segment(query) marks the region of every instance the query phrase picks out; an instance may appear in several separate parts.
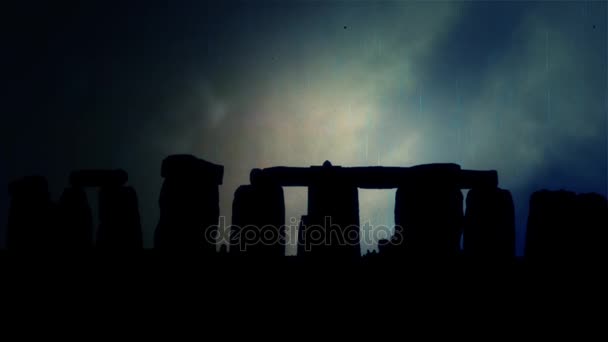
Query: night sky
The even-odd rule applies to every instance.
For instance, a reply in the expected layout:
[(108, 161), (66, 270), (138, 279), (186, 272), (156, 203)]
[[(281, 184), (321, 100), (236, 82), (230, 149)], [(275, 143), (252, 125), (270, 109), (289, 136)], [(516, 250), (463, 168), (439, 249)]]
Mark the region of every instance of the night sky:
[[(153, 232), (159, 215), (157, 202), (161, 184), (160, 163), (166, 155), (186, 152), (225, 166), (224, 184), (221, 188), (221, 210), (229, 219), (234, 189), (249, 182), (249, 171), (255, 167), (321, 165), (326, 159), (343, 166), (369, 165), (406, 166), (432, 162), (455, 162), (468, 169), (497, 169), (501, 187), (511, 190), (516, 204), (518, 254), (522, 254), (529, 195), (540, 188), (607, 193), (607, 105), (607, 2), (594, 1), (558, 2), (397, 2), (339, 1), (207, 3), (200, 1), (14, 1), (1, 4), (1, 71), (0, 180), (2, 184), (27, 174), (47, 175), (53, 198), (57, 199), (67, 183), (69, 172), (80, 168), (124, 168), (138, 193), (146, 246), (151, 248)], [(361, 221), (393, 225), (394, 191), (360, 191)], [(286, 189), (287, 216), (298, 218), (306, 212), (306, 189)], [(0, 246), (4, 246), (7, 197), (6, 186), (0, 195)]]

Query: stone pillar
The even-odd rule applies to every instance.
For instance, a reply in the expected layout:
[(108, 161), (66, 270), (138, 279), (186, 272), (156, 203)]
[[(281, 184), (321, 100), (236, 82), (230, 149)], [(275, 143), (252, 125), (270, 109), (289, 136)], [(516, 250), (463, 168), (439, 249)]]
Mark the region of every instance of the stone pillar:
[(65, 248), (75, 248), (88, 246), (92, 235), (92, 221), (90, 208), (83, 187), (93, 187), (98, 188), (98, 206), (99, 224), (97, 232), (96, 245), (99, 249), (116, 250), (128, 250), (141, 249), (143, 245), (142, 230), (140, 219), (137, 196), (133, 188), (125, 185), (128, 179), (128, 175), (126, 171), (119, 169), (112, 170), (106, 169), (86, 169), (73, 171), (70, 175), (70, 181), (71, 187), (67, 188), (60, 199), (60, 216), (62, 228), (61, 240), (60, 244)]
[(240, 254), (258, 257), (281, 257), (285, 255), (285, 211), (284, 196), (282, 186), (268, 184), (266, 185), (242, 185), (235, 192), (232, 209), (231, 246), (231, 254)]
[(132, 187), (124, 186), (105, 186), (100, 188), (99, 193), (99, 218), (100, 222), (97, 234), (97, 247), (110, 250), (126, 250), (141, 249), (143, 246), (142, 231), (136, 193)]
[(578, 258), (587, 262), (593, 262), (601, 260), (607, 260), (608, 254), (608, 202), (605, 196), (595, 193), (586, 193), (577, 195), (576, 204), (576, 213), (577, 217), (576, 226), (576, 230), (571, 231), (572, 238), (572, 250)]
[(360, 258), (358, 190), (356, 186), (342, 180), (333, 170), (340, 167), (333, 167), (327, 161), (322, 167), (324, 171), (320, 176), (308, 189), (308, 213), (307, 218), (309, 239), (312, 232), (311, 227), (322, 227), (324, 241), (320, 241), (314, 236), (311, 247), (311, 255), (324, 257), (355, 258)]
[(568, 191), (552, 191), (543, 190), (532, 193), (530, 201), (526, 235), (525, 256), (528, 261), (544, 261), (564, 259), (571, 251), (572, 232), (576, 230), (575, 221), (576, 193)]
[(91, 209), (88, 202), (87, 196), (83, 188), (73, 186), (65, 189), (58, 202), (58, 224), (57, 231), (59, 248), (68, 249), (84, 249), (93, 247), (93, 221)]
[(310, 256), (310, 246), (306, 244), (309, 240), (309, 230), (307, 229), (309, 224), (307, 215), (302, 215), (298, 229), (297, 248), (297, 258), (305, 258)]
[(430, 182), (422, 182), (418, 184), (410, 184), (399, 187), (396, 194), (395, 209), (395, 235), (393, 239), (399, 242), (399, 246), (393, 247), (400, 250), (399, 254), (403, 253), (409, 256), (418, 256), (428, 258), (439, 258), (452, 257), (459, 254), (460, 246), (460, 240), (463, 222), (463, 197), (459, 188), (448, 183), (444, 184), (434, 184)]
[(561, 190), (556, 191), (540, 190), (531, 195), (526, 237), (525, 256), (527, 261), (538, 262), (550, 262), (581, 261), (594, 263), (606, 256), (606, 244), (608, 220), (608, 202), (604, 196), (593, 193), (576, 195), (574, 192)]
[(7, 248), (21, 250), (36, 250), (54, 248), (54, 207), (51, 201), (47, 182), (45, 178), (41, 176), (29, 176), (10, 183), (9, 188), (10, 204), (8, 216), (7, 233)]
[(213, 164), (190, 155), (171, 155), (162, 162), (161, 175), (164, 179), (159, 200), (160, 218), (155, 234), (155, 247), (163, 249), (183, 250), (200, 250), (210, 253), (215, 253), (216, 245), (214, 239), (216, 235), (219, 222), (219, 186), (222, 182), (223, 174), (223, 166)]
[(465, 255), (475, 259), (492, 261), (499, 260), (511, 260), (515, 253), (515, 221), (514, 206), (511, 194), (508, 190), (496, 188), (474, 188), (468, 191), (466, 206), (465, 221), (463, 235), (463, 247)]

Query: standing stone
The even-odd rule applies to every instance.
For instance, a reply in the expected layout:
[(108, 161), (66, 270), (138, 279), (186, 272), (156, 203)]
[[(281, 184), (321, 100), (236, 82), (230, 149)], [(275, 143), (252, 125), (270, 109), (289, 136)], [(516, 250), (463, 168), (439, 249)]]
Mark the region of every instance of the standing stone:
[(98, 188), (98, 204), (99, 224), (96, 242), (97, 246), (103, 249), (118, 250), (138, 249), (142, 247), (142, 235), (137, 198), (134, 189), (124, 186), (128, 180), (128, 173), (121, 169), (84, 169), (71, 172), (69, 179), (71, 187), (67, 188), (62, 195), (59, 202), (59, 244), (62, 248), (71, 249), (89, 248), (93, 243), (93, 223), (91, 211), (84, 188), (89, 187)]
[(9, 193), (11, 200), (8, 216), (7, 235), (7, 247), (10, 249), (17, 249), (38, 250), (54, 248), (54, 223), (55, 219), (54, 206), (51, 201), (47, 182), (45, 178), (41, 176), (29, 176), (13, 182), (9, 184)]
[(515, 221), (514, 206), (511, 194), (508, 190), (496, 188), (473, 188), (467, 194), (465, 220), (463, 235), (463, 247), (465, 255), (480, 260), (510, 260), (514, 257), (515, 249)]
[(89, 205), (86, 193), (83, 188), (77, 187), (67, 187), (64, 191), (59, 200), (58, 205), (58, 224), (57, 231), (59, 248), (66, 249), (84, 249), (93, 247), (93, 221), (91, 209)]
[(297, 248), (297, 258), (304, 258), (308, 257), (311, 250), (309, 242), (311, 241), (310, 239), (308, 227), (309, 226), (308, 219), (307, 215), (302, 215), (299, 225), (298, 229)]
[(429, 258), (437, 258), (452, 257), (459, 254), (460, 246), (460, 239), (463, 222), (463, 197), (459, 188), (448, 183), (444, 184), (432, 184), (428, 182), (423, 182), (419, 184), (410, 184), (399, 187), (396, 193), (395, 210), (395, 221), (396, 225), (394, 239), (399, 241), (401, 253)]
[(606, 246), (608, 242), (608, 202), (605, 196), (595, 193), (586, 193), (577, 195), (576, 202), (576, 223), (571, 232), (572, 239), (571, 246), (572, 254), (580, 260), (593, 263), (594, 262), (608, 259), (608, 249)]
[[(309, 226), (322, 227), (324, 242), (314, 241), (311, 252), (312, 255), (327, 257), (347, 258), (352, 259), (360, 257), (359, 214), (358, 191), (357, 187), (341, 179), (336, 171), (341, 167), (334, 167), (326, 161), (322, 167), (324, 172), (320, 176), (308, 189), (308, 213), (307, 218)], [(313, 232), (308, 226), (308, 234)]]
[(99, 218), (100, 222), (97, 237), (97, 247), (110, 250), (128, 250), (141, 249), (143, 246), (142, 231), (136, 193), (132, 187), (122, 186), (109, 186), (103, 187), (99, 190)]
[(283, 188), (277, 185), (267, 184), (269, 185), (242, 185), (236, 191), (234, 197), (232, 211), (231, 244), (231, 250), (233, 254), (242, 254), (250, 256), (269, 257), (281, 257), (285, 255), (285, 210)]
[(162, 162), (161, 175), (164, 179), (159, 200), (160, 212), (160, 219), (155, 234), (155, 247), (163, 249), (183, 250), (202, 250), (207, 253), (215, 253), (216, 245), (215, 241), (219, 220), (219, 186), (222, 182), (223, 174), (223, 166), (213, 164), (190, 155), (171, 155)]
[(576, 223), (576, 193), (562, 190), (556, 191), (541, 190), (533, 193), (530, 199), (529, 213), (527, 225), (525, 252), (526, 259), (530, 261), (551, 261), (564, 260), (571, 251), (572, 232), (575, 231)]

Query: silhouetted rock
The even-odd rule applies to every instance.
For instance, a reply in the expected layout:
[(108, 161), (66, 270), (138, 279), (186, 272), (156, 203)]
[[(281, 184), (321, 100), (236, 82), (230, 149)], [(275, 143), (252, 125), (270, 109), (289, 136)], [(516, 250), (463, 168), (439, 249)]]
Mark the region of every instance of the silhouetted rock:
[(165, 179), (162, 186), (159, 200), (160, 212), (160, 219), (155, 234), (155, 247), (179, 250), (202, 250), (209, 253), (215, 253), (215, 240), (219, 218), (219, 186), (222, 182), (223, 174), (223, 166), (213, 164), (190, 155), (174, 155), (166, 158), (162, 163), (161, 174)]
[(577, 226), (576, 217), (576, 193), (569, 191), (554, 191), (543, 190), (533, 193), (530, 199), (529, 213), (527, 225), (525, 252), (526, 259), (530, 261), (562, 261), (571, 256), (571, 248), (570, 243)]
[(459, 254), (461, 233), (463, 224), (463, 197), (459, 188), (450, 186), (451, 181), (446, 181), (446, 185), (442, 187), (441, 180), (436, 180), (433, 184), (430, 180), (416, 184), (412, 184), (398, 188), (396, 195), (395, 208), (395, 235), (393, 239), (400, 241), (400, 246), (393, 247), (400, 250), (400, 254), (404, 253), (409, 256), (421, 256), (427, 258), (439, 258), (452, 257)]
[(265, 185), (242, 185), (235, 192), (232, 210), (231, 245), (232, 254), (244, 254), (249, 256), (272, 257), (280, 257), (285, 255), (285, 210), (283, 190), (280, 186), (269, 184)]
[[(323, 241), (317, 241), (313, 232), (311, 244), (311, 255), (323, 257), (354, 258), (360, 257), (359, 216), (358, 190), (356, 186), (340, 178), (340, 166), (333, 166), (327, 161), (321, 167), (322, 171), (318, 173), (317, 177), (308, 188), (308, 209), (307, 220), (309, 225), (307, 238), (311, 239), (311, 233), (318, 227), (323, 227)], [(316, 227), (312, 230), (310, 226)]]
[(100, 222), (97, 235), (97, 247), (109, 250), (128, 250), (141, 249), (143, 246), (142, 231), (138, 206), (137, 196), (133, 188), (121, 186), (108, 186), (100, 189), (99, 194), (99, 218)]
[(604, 260), (607, 255), (605, 244), (607, 235), (606, 230), (608, 226), (608, 205), (605, 197), (598, 194), (577, 194), (569, 191), (552, 191), (543, 190), (534, 193), (531, 197), (526, 238), (525, 254), (527, 261), (538, 262), (553, 262), (557, 263), (572, 262), (596, 263)]
[(173, 178), (181, 177), (199, 179), (203, 179), (207, 182), (212, 184), (221, 185), (223, 181), (223, 176), (224, 170), (223, 166), (214, 164), (191, 155), (172, 155), (165, 158), (162, 163), (161, 170), (161, 177), (168, 179)]
[(65, 249), (78, 249), (89, 248), (93, 246), (93, 221), (91, 209), (89, 205), (86, 193), (81, 187), (67, 187), (64, 191), (59, 200), (58, 205), (58, 224), (56, 229), (58, 248)]
[(53, 248), (54, 231), (53, 231), (55, 219), (54, 205), (51, 201), (47, 182), (45, 178), (41, 176), (28, 176), (13, 182), (9, 183), (9, 193), (11, 201), (8, 215), (7, 234), (7, 248), (14, 249), (40, 250)]
[(463, 247), (465, 255), (481, 261), (496, 260), (510, 260), (514, 257), (515, 249), (515, 218), (513, 201), (510, 191), (497, 188), (474, 188), (467, 192), (465, 222), (463, 234)]
[(608, 248), (606, 245), (608, 242), (608, 202), (605, 196), (595, 193), (588, 193), (584, 194), (579, 194), (576, 199), (576, 224), (571, 231), (570, 247), (574, 256), (582, 261), (593, 263), (599, 261), (605, 262), (608, 258)]
[(115, 170), (95, 169), (90, 170), (83, 170), (73, 171), (70, 175), (70, 184), (75, 187), (95, 187), (118, 186), (125, 185), (128, 180), (128, 175), (126, 171), (119, 169)]
[(302, 215), (299, 225), (298, 229), (297, 254), (298, 258), (306, 258), (311, 249), (311, 246), (306, 244), (308, 242), (309, 244), (311, 240), (308, 228), (309, 226), (308, 219), (306, 215)]
[[(463, 170), (457, 164), (428, 164), (409, 167), (340, 167), (326, 161), (323, 165), (306, 168), (277, 167), (266, 169), (253, 169), (250, 176), (251, 184), (239, 187), (234, 194), (230, 254), (272, 258), (262, 266), (268, 269), (289, 269), (292, 265), (312, 264), (314, 270), (346, 270), (342, 265), (361, 265), (364, 270), (380, 269), (378, 275), (396, 275), (395, 269), (417, 265), (417, 258), (446, 260), (460, 255), (460, 238), (462, 233), (466, 258), (457, 258), (459, 267), (462, 260), (487, 261), (504, 266), (503, 261), (514, 261), (508, 265), (522, 265), (514, 255), (515, 236), (513, 199), (509, 191), (497, 188), (498, 178), (496, 171)], [(57, 205), (51, 201), (46, 178), (38, 176), (26, 177), (9, 184), (8, 248), (31, 251), (72, 250), (85, 249), (93, 245), (93, 216), (83, 187), (99, 187), (99, 223), (97, 247), (108, 250), (138, 250), (144, 247), (136, 192), (125, 184), (129, 176), (122, 170), (79, 170), (70, 174), (70, 185), (63, 193)], [(543, 190), (531, 195), (525, 251), (526, 259), (534, 263), (575, 261), (576, 266), (606, 262), (607, 253), (608, 201), (603, 195)], [(160, 171), (164, 179), (159, 200), (161, 214), (155, 237), (155, 247), (183, 251), (199, 251), (216, 254), (215, 239), (219, 221), (219, 189), (223, 176), (223, 167), (188, 155), (173, 155), (164, 160)], [(380, 189), (397, 187), (395, 206), (395, 232), (391, 238), (380, 240), (378, 244), (379, 253), (373, 251), (360, 258), (358, 187)], [(308, 186), (308, 213), (302, 216), (298, 233), (298, 258), (281, 258), (285, 253), (285, 208), (283, 186)], [(215, 267), (246, 266), (242, 270), (262, 264), (228, 256), (228, 244), (221, 244), (219, 258), (211, 258)], [(462, 188), (469, 188), (466, 215), (463, 215)]]
[[(440, 251), (447, 256), (458, 253), (463, 217), (461, 188), (492, 188), (498, 185), (497, 171), (486, 171), (464, 170), (457, 164), (427, 164), (410, 167), (346, 167), (334, 166), (327, 160), (322, 166), (312, 166), (308, 168), (294, 167), (276, 167), (253, 170), (251, 174), (251, 185), (272, 184), (279, 186), (308, 186), (308, 211), (305, 224), (300, 235), (301, 239), (324, 238), (325, 243), (306, 241), (300, 244), (312, 248), (307, 255), (359, 255), (358, 188), (382, 189), (400, 187), (402, 196), (407, 188), (416, 199), (410, 199), (407, 205), (414, 211), (421, 208), (425, 213), (443, 217), (446, 212), (450, 217), (441, 218), (433, 217), (424, 222), (421, 215), (413, 213), (408, 223), (410, 229), (406, 231), (398, 227), (396, 233), (383, 250), (385, 255), (390, 250), (398, 251), (404, 244), (404, 238), (407, 234), (413, 249), (418, 254), (432, 254)], [(402, 217), (401, 211), (407, 212), (406, 207), (397, 206), (396, 216)], [(415, 225), (422, 228), (412, 229)]]
[[(348, 183), (359, 188), (376, 189), (388, 189), (398, 187), (404, 182), (411, 183), (431, 182), (431, 184), (439, 180), (450, 185), (463, 189), (478, 187), (496, 187), (498, 183), (497, 171), (462, 170), (459, 165), (448, 163), (437, 163), (435, 164), (426, 164), (409, 167), (383, 167), (379, 166), (363, 167), (335, 167), (331, 168), (333, 174), (343, 182)], [(327, 174), (328, 167), (313, 166), (308, 168), (300, 167), (274, 167), (257, 170), (251, 174), (251, 185), (260, 182), (273, 182), (282, 186), (309, 186), (325, 174)]]

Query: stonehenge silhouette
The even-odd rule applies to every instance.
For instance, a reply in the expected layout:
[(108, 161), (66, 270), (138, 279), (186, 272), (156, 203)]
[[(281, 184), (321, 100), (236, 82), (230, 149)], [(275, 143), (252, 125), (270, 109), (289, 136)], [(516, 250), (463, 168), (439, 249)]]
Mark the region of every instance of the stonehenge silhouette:
[[(320, 166), (302, 167), (274, 167), (251, 170), (249, 184), (241, 185), (234, 193), (229, 246), (223, 245), (219, 251), (213, 239), (217, 234), (220, 213), (219, 188), (223, 182), (224, 167), (190, 155), (171, 155), (163, 160), (161, 167), (162, 186), (159, 199), (160, 216), (154, 236), (154, 249), (175, 253), (192, 252), (213, 257), (275, 260), (285, 258), (285, 218), (284, 187), (297, 186), (308, 188), (308, 212), (303, 214), (298, 227), (297, 259), (307, 261), (373, 261), (431, 259), (504, 262), (515, 261), (515, 216), (513, 200), (510, 191), (499, 187), (498, 174), (495, 170), (465, 170), (456, 164), (428, 164), (409, 167), (345, 167), (332, 165), (328, 160)], [(46, 179), (39, 175), (27, 176), (9, 183), (8, 189), (10, 200), (7, 236), (9, 250), (47, 251), (100, 249), (110, 251), (142, 250), (143, 243), (137, 196), (134, 188), (127, 185), (128, 176), (125, 170), (78, 170), (71, 173), (68, 185), (56, 204), (51, 200)], [(608, 224), (608, 203), (604, 196), (594, 193), (579, 194), (563, 190), (539, 190), (531, 195), (524, 256), (524, 261), (533, 264), (552, 262), (602, 260), (605, 256), (606, 228)], [(359, 242), (359, 189), (397, 189), (395, 197), (395, 227), (393, 236), (378, 242), (378, 251), (361, 258)], [(99, 226), (95, 235), (91, 208), (84, 188), (97, 188), (99, 197)], [(463, 189), (469, 190), (465, 199), (462, 193)]]

